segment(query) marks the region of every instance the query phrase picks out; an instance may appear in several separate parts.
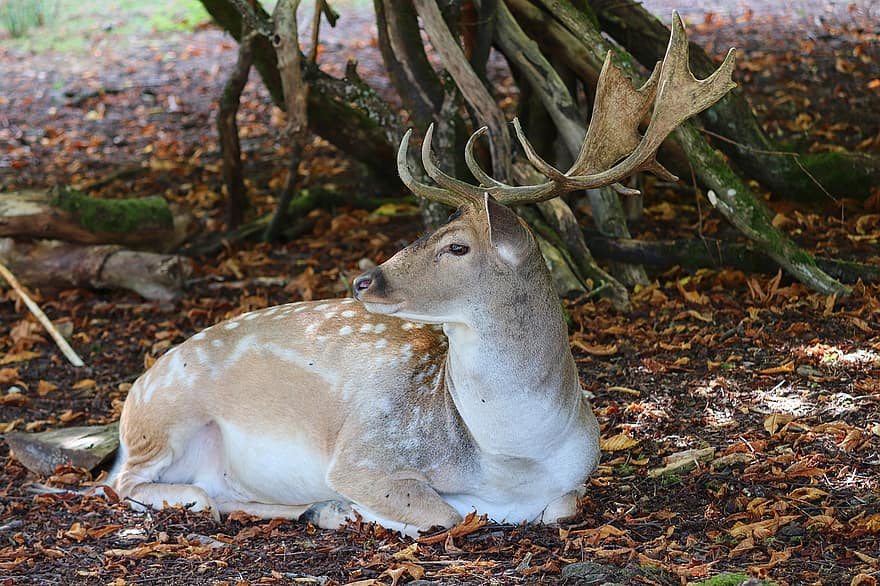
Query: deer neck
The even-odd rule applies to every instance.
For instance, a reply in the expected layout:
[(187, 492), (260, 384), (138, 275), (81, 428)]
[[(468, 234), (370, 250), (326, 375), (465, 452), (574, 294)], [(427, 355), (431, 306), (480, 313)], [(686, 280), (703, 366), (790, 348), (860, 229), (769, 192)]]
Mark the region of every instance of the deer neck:
[(445, 323), (444, 329), (450, 343), (446, 362), (446, 387), (461, 417), (482, 450), (502, 455), (527, 457), (533, 452), (537, 457), (554, 444), (578, 415), (581, 398), (576, 367), (569, 348), (566, 328), (557, 296), (548, 286), (546, 294), (522, 302), (522, 296), (515, 304), (508, 301), (491, 308), (487, 319), (473, 319), (466, 323)]

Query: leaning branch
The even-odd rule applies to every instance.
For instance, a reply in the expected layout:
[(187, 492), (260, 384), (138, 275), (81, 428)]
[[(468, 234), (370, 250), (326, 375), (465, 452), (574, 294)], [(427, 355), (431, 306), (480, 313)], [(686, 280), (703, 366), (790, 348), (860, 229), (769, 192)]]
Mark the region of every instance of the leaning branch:
[(24, 302), (31, 312), (50, 335), (67, 359), (75, 366), (81, 367), (85, 364), (75, 351), (67, 342), (54, 326), (45, 314), (39, 307), (27, 294), (14, 275), (4, 264), (0, 263), (0, 274), (10, 285)]
[(444, 65), (461, 91), (465, 99), (476, 112), (479, 123), (489, 126), (490, 144), (494, 177), (506, 181), (510, 176), (510, 166), (512, 159), (510, 139), (505, 118), (497, 103), (474, 70), (444, 20), (436, 0), (415, 0), (414, 4), (434, 47), (443, 60)]

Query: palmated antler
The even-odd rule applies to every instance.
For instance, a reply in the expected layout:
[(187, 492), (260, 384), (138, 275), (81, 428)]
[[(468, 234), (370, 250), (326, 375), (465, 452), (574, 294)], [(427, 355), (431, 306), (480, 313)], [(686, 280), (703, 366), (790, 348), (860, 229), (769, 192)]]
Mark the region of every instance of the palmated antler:
[[(656, 161), (656, 151), (667, 135), (686, 119), (708, 108), (735, 86), (731, 78), (736, 50), (731, 48), (721, 66), (705, 80), (697, 80), (690, 71), (688, 63), (688, 43), (679, 13), (673, 11), (672, 32), (665, 56), (642, 87), (637, 90), (612, 61), (609, 50), (598, 80), (593, 113), (580, 153), (571, 167), (563, 173), (542, 159), (525, 136), (517, 119), (513, 120), (514, 128), (528, 160), (548, 181), (535, 185), (513, 186), (495, 180), (480, 167), (472, 153), (476, 139), (486, 132), (485, 126), (473, 133), (465, 148), (465, 161), (480, 186), (468, 184), (441, 171), (434, 162), (431, 144), (433, 125), (428, 128), (422, 148), (422, 160), (427, 173), (440, 187), (429, 186), (415, 181), (407, 165), (407, 151), (411, 130), (403, 137), (398, 153), (398, 171), (404, 183), (416, 195), (456, 207), (468, 202), (481, 202), (486, 191), (500, 202), (509, 205), (535, 203), (548, 200), (568, 192), (611, 185), (639, 171), (648, 170), (668, 180), (677, 178)], [(638, 133), (639, 124), (654, 103), (654, 108), (644, 136)]]

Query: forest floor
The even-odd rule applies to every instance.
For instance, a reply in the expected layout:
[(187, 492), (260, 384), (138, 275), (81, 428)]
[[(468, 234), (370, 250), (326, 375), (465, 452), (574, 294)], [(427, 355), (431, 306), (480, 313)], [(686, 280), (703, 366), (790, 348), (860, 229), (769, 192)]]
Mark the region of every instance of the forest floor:
[[(567, 300), (573, 349), (584, 387), (594, 395), (605, 451), (573, 522), (562, 527), (469, 526), (454, 536), (415, 542), (374, 526), (355, 524), (334, 532), (283, 521), (232, 515), (220, 522), (189, 511), (166, 510), (144, 515), (97, 496), (32, 493), (34, 482), (78, 488), (90, 475), (67, 467), (48, 479), (27, 472), (0, 441), (0, 584), (401, 584), (418, 579), (440, 584), (681, 584), (732, 571), (785, 584), (876, 585), (880, 569), (880, 285), (858, 284), (846, 299), (815, 294), (787, 277), (711, 268), (688, 272), (678, 267), (651, 273), (653, 284), (633, 292), (633, 312), (622, 314), (600, 299)], [(195, 32), (146, 35), (121, 44), (110, 29), (95, 34), (84, 53), (26, 53), (0, 42), (0, 192), (65, 182), (106, 197), (157, 194), (195, 210), (206, 232), (222, 230), (221, 172), (211, 112), (236, 49), (233, 40), (208, 27)], [(185, 299), (175, 304), (148, 303), (131, 293), (80, 289), (34, 292), (55, 323), (70, 323), (73, 344), (88, 365), (80, 369), (69, 366), (13, 293), (4, 290), (0, 307), (0, 433), (114, 422), (132, 382), (161, 353), (210, 324), (254, 309), (297, 300), (345, 296), (362, 259), (380, 262), (420, 234), (418, 210), (403, 204), (383, 214), (345, 208), (313, 211), (303, 237), (276, 245), (238, 244), (193, 261), (196, 273)], [(880, 30), (868, 4), (786, 3), (818, 10), (811, 15), (750, 10), (746, 1), (733, 10), (689, 13), (691, 38), (720, 56), (729, 44), (740, 48), (736, 77), (773, 135), (807, 149), (847, 148), (880, 155)], [(768, 199), (776, 223), (808, 250), (842, 258), (880, 263), (880, 189), (866, 202), (853, 201), (829, 188), (834, 197), (810, 206)], [(253, 79), (242, 102), (241, 125), (255, 214), (268, 210), (284, 178), (287, 149), (279, 142), (284, 119)], [(635, 238), (737, 237), (713, 208), (682, 186), (648, 185), (644, 218), (632, 226)], [(385, 92), (369, 12), (343, 9), (339, 29), (323, 41), (322, 67), (339, 75), (348, 56), (358, 56), (362, 76)], [(315, 137), (303, 165), (306, 186), (373, 190), (356, 167)], [(697, 466), (655, 476), (666, 457), (691, 449), (705, 450)]]

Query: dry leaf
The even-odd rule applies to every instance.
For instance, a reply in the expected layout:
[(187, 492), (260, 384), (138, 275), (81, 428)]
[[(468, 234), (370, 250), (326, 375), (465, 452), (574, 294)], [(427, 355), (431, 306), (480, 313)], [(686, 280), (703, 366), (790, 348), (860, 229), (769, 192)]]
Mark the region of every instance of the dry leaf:
[(83, 379), (75, 383), (72, 387), (74, 390), (91, 389), (96, 387), (96, 382), (94, 379), (90, 379), (86, 378), (88, 379)]
[(57, 389), (59, 386), (49, 382), (41, 379), (38, 383), (37, 391), (38, 396), (43, 397), (49, 393)]
[(69, 530), (65, 531), (64, 535), (79, 542), (81, 542), (88, 537), (88, 532), (79, 522), (75, 522), (70, 528)]
[(832, 516), (828, 515), (816, 515), (807, 519), (803, 526), (807, 529), (823, 529), (838, 530), (844, 526)]
[(8, 367), (0, 369), (0, 384), (4, 385), (13, 383), (19, 380), (19, 373), (18, 368), (12, 367)]
[(2, 365), (26, 361), (42, 356), (40, 353), (31, 351), (24, 351), (5, 355), (5, 356), (0, 359), (0, 365)]
[(653, 469), (648, 472), (648, 476), (653, 477), (657, 477), (666, 474), (679, 474), (687, 472), (697, 467), (700, 462), (704, 462), (714, 459), (715, 447), (706, 447), (708, 448), (686, 450), (669, 455), (664, 458), (665, 467)]
[(758, 540), (763, 540), (773, 536), (777, 532), (779, 528), (798, 518), (798, 515), (789, 515), (747, 524), (737, 523), (728, 531), (731, 536), (738, 538), (744, 538), (751, 537)]
[(772, 413), (764, 419), (763, 426), (766, 431), (772, 436), (783, 426), (790, 422), (795, 418), (790, 414)]
[(779, 366), (765, 369), (759, 371), (760, 374), (769, 375), (790, 373), (795, 371), (795, 362), (791, 360)]
[(392, 555), (393, 559), (398, 560), (403, 560), (417, 562), (419, 561), (416, 556), (418, 553), (418, 543), (413, 543), (404, 549), (397, 552)]
[(788, 497), (795, 500), (813, 502), (829, 495), (829, 493), (814, 487), (802, 487), (794, 490), (788, 494)]
[(709, 298), (705, 295), (698, 291), (692, 291), (685, 289), (681, 279), (676, 282), (676, 288), (688, 303), (699, 305), (708, 305), (710, 302)]
[(634, 439), (623, 432), (608, 438), (600, 438), (600, 450), (605, 451), (617, 451), (626, 450), (639, 444), (639, 441)]
[(572, 345), (581, 350), (595, 356), (610, 356), (616, 354), (618, 351), (618, 344), (600, 345), (589, 345), (577, 339), (572, 341)]

